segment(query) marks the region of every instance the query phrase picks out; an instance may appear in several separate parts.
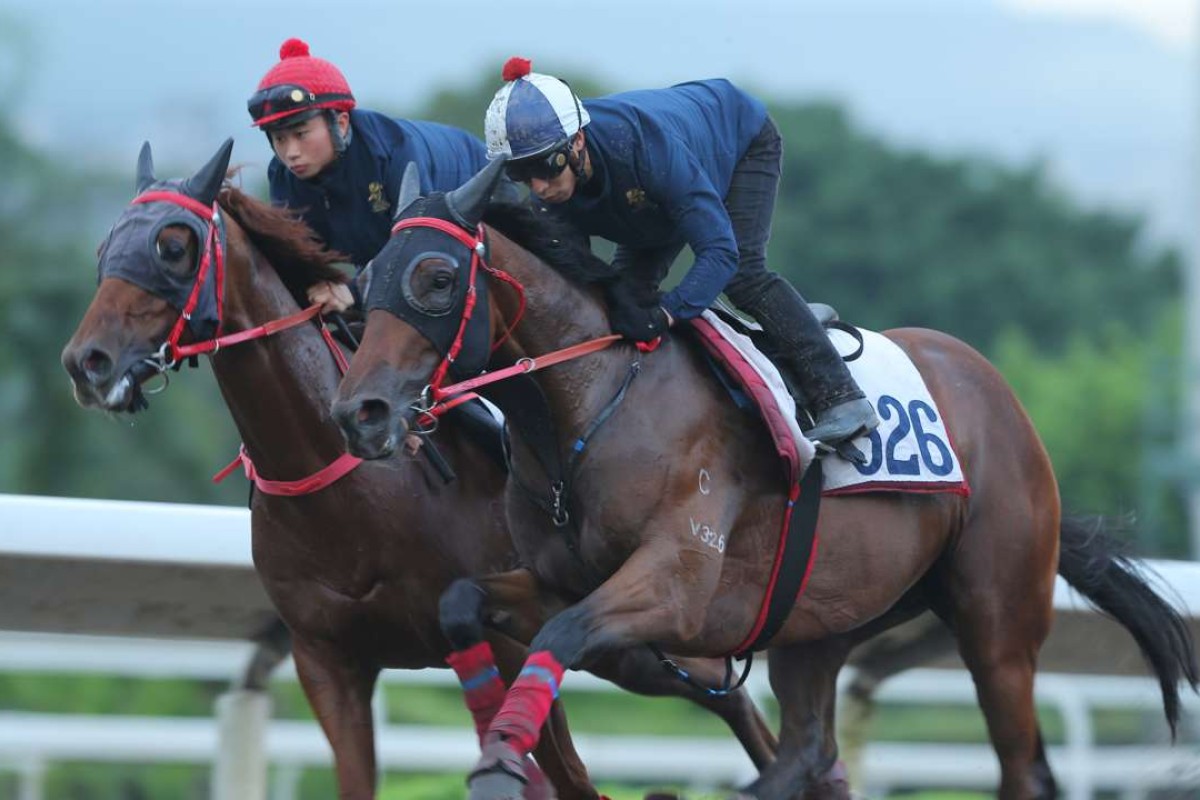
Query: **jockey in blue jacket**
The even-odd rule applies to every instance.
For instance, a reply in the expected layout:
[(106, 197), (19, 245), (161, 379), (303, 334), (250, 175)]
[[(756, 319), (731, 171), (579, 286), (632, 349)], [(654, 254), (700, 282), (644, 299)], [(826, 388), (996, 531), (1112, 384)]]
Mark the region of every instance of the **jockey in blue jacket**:
[[(272, 203), (295, 209), (330, 249), (346, 254), (360, 271), (388, 240), (403, 171), (410, 161), (417, 166), (422, 193), (455, 189), (488, 163), (484, 146), (478, 139), (465, 131), (432, 122), (393, 119), (373, 111), (355, 109), (355, 100), (341, 71), (329, 61), (311, 56), (306, 42), (289, 38), (280, 48), (280, 61), (265, 74), (247, 105), (254, 125), (265, 131), (274, 152), (268, 171)], [(347, 284), (319, 283), (309, 288), (309, 300), (322, 303), (325, 311), (342, 311), (356, 302)]]
[[(782, 140), (764, 105), (725, 80), (708, 80), (581, 101), (562, 80), (530, 71), (528, 60), (515, 58), (505, 64), (503, 85), (486, 111), (485, 132), (489, 158), (508, 158), (507, 173), (511, 180), (525, 182), (544, 209), (561, 216), (586, 235), (597, 235), (618, 244), (613, 263), (622, 278), (610, 293), (610, 324), (615, 332), (645, 342), (662, 334), (675, 320), (697, 317), (724, 292), (737, 307), (755, 316), (778, 351), (775, 359), (801, 391), (816, 422), (805, 435), (830, 446), (878, 426), (877, 416), (809, 308), (791, 284), (766, 268), (765, 259), (782, 159)], [(690, 246), (696, 260), (677, 288), (660, 295), (657, 288), (684, 245)]]

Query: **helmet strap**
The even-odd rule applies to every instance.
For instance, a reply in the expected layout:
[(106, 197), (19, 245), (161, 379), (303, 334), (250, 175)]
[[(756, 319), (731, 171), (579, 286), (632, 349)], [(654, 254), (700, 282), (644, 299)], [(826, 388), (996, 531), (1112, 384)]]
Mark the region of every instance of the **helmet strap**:
[(340, 113), (346, 113), (333, 109), (326, 109), (326, 118), (330, 131), (331, 139), (333, 143), (335, 152), (339, 157), (345, 153), (349, 146), (352, 136), (352, 130), (348, 123), (345, 135), (342, 134), (338, 121), (338, 117)]
[(574, 174), (576, 178), (581, 184), (586, 183), (590, 176), (586, 172), (586, 139), (584, 139), (584, 146), (577, 154), (574, 144), (575, 137), (581, 137), (583, 132), (581, 128), (572, 138), (570, 146), (568, 147), (567, 154), (568, 165)]

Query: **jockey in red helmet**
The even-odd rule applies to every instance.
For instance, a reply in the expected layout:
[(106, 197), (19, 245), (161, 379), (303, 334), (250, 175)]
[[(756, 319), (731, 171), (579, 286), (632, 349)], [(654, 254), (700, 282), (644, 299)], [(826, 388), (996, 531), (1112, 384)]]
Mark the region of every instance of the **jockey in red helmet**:
[[(775, 360), (816, 418), (805, 435), (828, 446), (878, 426), (878, 417), (806, 303), (790, 283), (766, 267), (766, 252), (782, 159), (782, 138), (762, 103), (725, 80), (705, 80), (581, 101), (561, 79), (532, 72), (529, 60), (513, 58), (503, 67), (504, 84), (497, 92), (484, 117), (489, 158), (507, 157), (506, 172), (512, 180), (527, 183), (540, 206), (586, 234), (604, 237), (618, 245), (612, 264), (623, 277), (610, 291), (610, 324), (615, 332), (643, 342), (661, 335), (675, 320), (698, 316), (724, 292), (735, 305), (755, 316), (776, 348)], [(660, 294), (658, 285), (685, 244), (696, 258), (677, 288)]]
[[(265, 74), (247, 104), (254, 125), (264, 130), (275, 153), (268, 170), (272, 202), (295, 209), (331, 249), (347, 254), (360, 272), (387, 240), (403, 171), (410, 161), (416, 165), (423, 194), (457, 188), (487, 163), (483, 143), (465, 131), (431, 122), (393, 119), (373, 111), (358, 109), (347, 80), (334, 64), (311, 55), (307, 43), (291, 38), (280, 47), (280, 61)], [(309, 288), (309, 299), (323, 304), (326, 311), (342, 311), (356, 302), (348, 285), (321, 283)]]

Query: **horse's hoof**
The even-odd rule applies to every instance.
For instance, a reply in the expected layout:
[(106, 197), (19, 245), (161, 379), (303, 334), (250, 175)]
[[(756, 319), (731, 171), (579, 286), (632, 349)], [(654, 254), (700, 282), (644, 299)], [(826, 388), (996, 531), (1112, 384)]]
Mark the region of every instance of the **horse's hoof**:
[(468, 779), (469, 800), (523, 800), (525, 790), (529, 782), (524, 763), (525, 759), (501, 740), (495, 740), (484, 745), (480, 759), (472, 770)]
[(557, 796), (552, 785), (538, 766), (531, 757), (526, 756), (523, 767), (527, 781), (523, 794), (524, 800), (556, 800)]
[(526, 784), (513, 776), (503, 772), (489, 772), (475, 775), (468, 781), (469, 795), (469, 800), (523, 800)]
[(844, 763), (839, 760), (818, 782), (804, 793), (804, 800), (852, 800), (854, 796), (850, 789), (848, 772)]
[(645, 795), (643, 800), (683, 800), (683, 796), (675, 793), (657, 792), (652, 792), (652, 793)]

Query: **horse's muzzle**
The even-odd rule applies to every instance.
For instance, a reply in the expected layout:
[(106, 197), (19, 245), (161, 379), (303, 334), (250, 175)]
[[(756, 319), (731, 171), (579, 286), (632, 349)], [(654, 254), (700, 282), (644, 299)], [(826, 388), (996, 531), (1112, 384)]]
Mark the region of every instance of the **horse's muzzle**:
[(349, 452), (353, 455), (368, 460), (385, 458), (391, 455), (407, 433), (409, 426), (409, 415), (400, 411), (389, 401), (383, 397), (363, 396), (335, 402), (332, 407), (332, 415), (343, 432)]
[(104, 347), (93, 343), (86, 343), (77, 346), (69, 344), (62, 353), (61, 361), (71, 379), (76, 400), (82, 407), (95, 407), (110, 411), (130, 411), (138, 378)]

